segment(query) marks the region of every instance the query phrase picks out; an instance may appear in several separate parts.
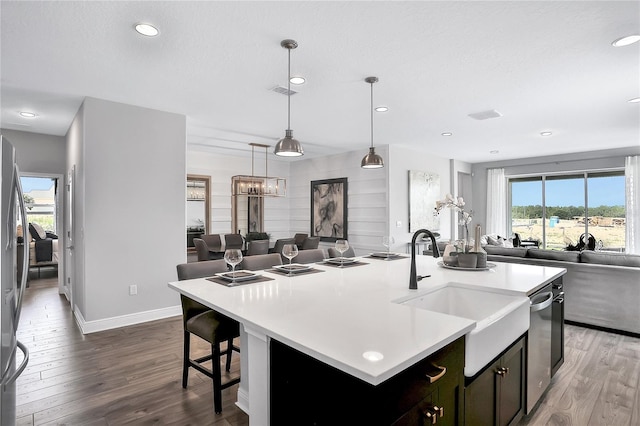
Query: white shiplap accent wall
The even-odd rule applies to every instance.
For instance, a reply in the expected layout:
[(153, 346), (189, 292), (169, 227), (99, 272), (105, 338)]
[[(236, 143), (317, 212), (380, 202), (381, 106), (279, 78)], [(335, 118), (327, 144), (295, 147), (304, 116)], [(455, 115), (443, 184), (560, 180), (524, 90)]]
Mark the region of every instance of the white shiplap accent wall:
[[(291, 235), (297, 232), (310, 233), (311, 207), (310, 181), (346, 177), (348, 181), (348, 240), (358, 255), (382, 249), (381, 240), (389, 228), (388, 217), (388, 168), (369, 170), (361, 169), (360, 164), (363, 156), (367, 153), (365, 147), (360, 151), (356, 151), (317, 158), (313, 158), (292, 162), (290, 168), (291, 179), (288, 181), (290, 210)], [(388, 156), (388, 146), (380, 146), (375, 149), (386, 160)], [(321, 248), (333, 247), (333, 243), (321, 243)]]
[[(251, 160), (250, 153), (245, 156), (234, 156), (202, 151), (188, 150), (187, 155), (187, 173), (211, 176), (211, 195), (210, 233), (230, 233), (232, 229), (231, 177), (235, 175), (251, 175)], [(265, 211), (265, 231), (270, 234), (272, 242), (278, 238), (286, 238), (291, 236), (289, 228), (289, 193), (288, 196), (279, 198), (266, 197), (264, 205)], [(268, 164), (268, 175), (286, 178), (289, 189), (289, 162), (279, 160), (275, 155), (269, 153)], [(255, 167), (255, 175), (264, 175), (264, 157), (256, 154)]]

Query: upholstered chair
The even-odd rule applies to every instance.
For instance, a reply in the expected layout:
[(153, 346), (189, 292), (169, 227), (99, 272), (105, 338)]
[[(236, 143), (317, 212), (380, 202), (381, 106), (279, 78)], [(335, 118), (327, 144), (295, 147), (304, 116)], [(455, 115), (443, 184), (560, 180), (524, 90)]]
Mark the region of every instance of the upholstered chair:
[(319, 245), (320, 239), (320, 237), (307, 237), (303, 242), (302, 246), (302, 250), (304, 250), (317, 249)]
[(202, 261), (206, 261), (210, 260), (210, 253), (208, 247), (208, 246), (205, 241), (199, 238), (194, 238), (193, 240), (197, 255), (197, 258), (198, 262)]
[(250, 256), (244, 257), (241, 263), (241, 269), (250, 270), (261, 270), (270, 268), (276, 265), (282, 265), (282, 260), (280, 254), (274, 253), (267, 254)]
[(284, 245), (289, 244), (295, 244), (294, 239), (295, 238), (288, 238), (284, 239), (277, 239), (273, 248), (269, 250), (269, 253), (274, 253), (281, 254)]
[[(328, 248), (328, 252), (329, 258), (334, 258), (341, 257), (340, 253), (334, 248)], [(355, 253), (353, 247), (349, 247), (343, 254), (342, 257), (351, 257), (349, 258), (355, 257)]]
[(225, 241), (225, 249), (243, 249), (244, 243), (244, 238), (239, 234), (226, 234), (224, 235)]
[(268, 254), (269, 250), (269, 240), (254, 240), (249, 242), (249, 246), (246, 253), (246, 256)]
[(296, 233), (294, 236), (294, 243), (299, 247), (297, 248), (302, 249), (302, 245), (304, 241), (308, 236), (308, 234), (306, 233)]
[(297, 256), (292, 259), (292, 262), (297, 263), (305, 264), (310, 263), (322, 262), (325, 258), (324, 250), (320, 249), (310, 249), (308, 250), (303, 250), (299, 251)]
[[(226, 371), (230, 371), (232, 351), (240, 352), (239, 348), (233, 345), (233, 339), (239, 337), (240, 331), (238, 322), (184, 295), (181, 295), (183, 318), (184, 341), (183, 348), (183, 368), (182, 387), (187, 388), (189, 366), (194, 368), (212, 379), (213, 383), (214, 409), (215, 413), (222, 413), (222, 390), (240, 382), (240, 377), (232, 379), (222, 384), (221, 379), (221, 356), (226, 354)], [(222, 260), (207, 261), (188, 263), (177, 265), (177, 272), (179, 280), (207, 277), (219, 272), (227, 271), (226, 261)], [(190, 353), (191, 333), (210, 343), (211, 347), (211, 354), (197, 359), (190, 359)], [(201, 364), (212, 360), (212, 369), (210, 370)], [(226, 349), (221, 353), (220, 343), (226, 342)]]

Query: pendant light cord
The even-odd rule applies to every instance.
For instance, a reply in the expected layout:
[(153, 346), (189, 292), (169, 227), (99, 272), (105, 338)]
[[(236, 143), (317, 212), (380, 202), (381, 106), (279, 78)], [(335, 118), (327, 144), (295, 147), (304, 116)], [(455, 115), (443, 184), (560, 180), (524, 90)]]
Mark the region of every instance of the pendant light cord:
[(374, 119), (373, 98), (373, 82), (369, 84), (371, 84), (371, 112), (370, 110), (371, 118), (371, 147), (373, 147), (374, 136), (373, 131), (374, 133), (374, 127), (373, 123)]
[(290, 105), (291, 85), (291, 65), (290, 67), (291, 59), (290, 61), (291, 53), (291, 48), (288, 48), (288, 81), (288, 90), (287, 94), (288, 98), (288, 117), (287, 130), (290, 130)]

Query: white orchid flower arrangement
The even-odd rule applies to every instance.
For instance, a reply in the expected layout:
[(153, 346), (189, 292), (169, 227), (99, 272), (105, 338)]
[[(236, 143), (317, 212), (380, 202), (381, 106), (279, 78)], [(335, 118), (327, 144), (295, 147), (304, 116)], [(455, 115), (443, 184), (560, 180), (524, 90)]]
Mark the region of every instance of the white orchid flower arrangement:
[(466, 252), (469, 246), (468, 242), (469, 236), (468, 224), (472, 221), (473, 215), (473, 210), (468, 211), (464, 209), (465, 203), (463, 197), (455, 197), (451, 194), (446, 194), (444, 199), (436, 201), (434, 215), (438, 215), (444, 208), (452, 209), (458, 213), (459, 217), (458, 224), (465, 227), (466, 237), (462, 245), (462, 250), (460, 251)]

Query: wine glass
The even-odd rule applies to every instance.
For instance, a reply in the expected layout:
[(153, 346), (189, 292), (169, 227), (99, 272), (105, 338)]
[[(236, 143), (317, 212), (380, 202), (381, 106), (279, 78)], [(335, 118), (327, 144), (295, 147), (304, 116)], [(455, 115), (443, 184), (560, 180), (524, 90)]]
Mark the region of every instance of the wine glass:
[(340, 257), (341, 263), (340, 265), (342, 268), (344, 261), (343, 253), (349, 248), (349, 244), (347, 240), (342, 239), (338, 239), (335, 243), (335, 249), (340, 253)]
[(232, 269), (232, 281), (235, 281), (236, 276), (235, 275), (235, 266), (241, 262), (243, 257), (240, 249), (227, 249), (225, 251), (224, 258), (227, 264), (231, 265)]
[(298, 254), (298, 248), (296, 244), (285, 244), (283, 247), (282, 251), (282, 255), (288, 259), (289, 259), (289, 271), (288, 275), (292, 275), (292, 271), (291, 266), (292, 258), (296, 257)]
[(383, 236), (382, 238), (382, 242), (383, 246), (387, 248), (387, 258), (391, 257), (390, 256), (390, 248), (395, 242), (395, 240), (393, 236), (389, 235), (387, 236)]

